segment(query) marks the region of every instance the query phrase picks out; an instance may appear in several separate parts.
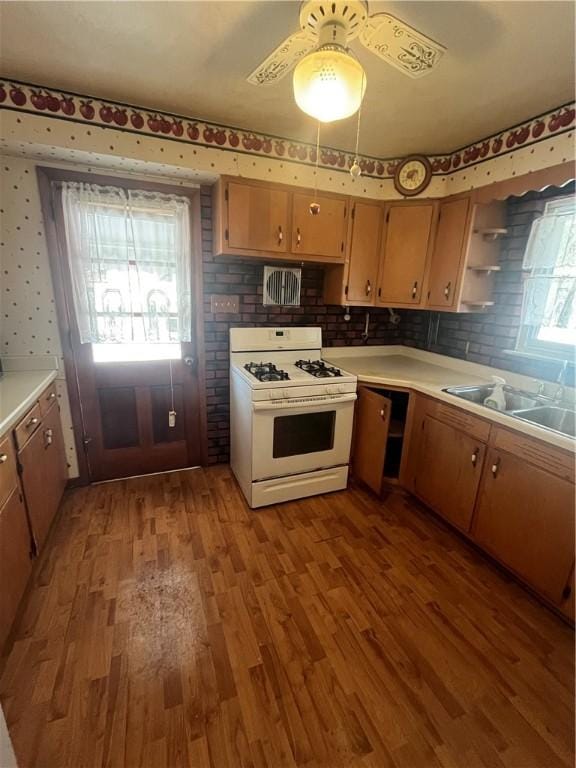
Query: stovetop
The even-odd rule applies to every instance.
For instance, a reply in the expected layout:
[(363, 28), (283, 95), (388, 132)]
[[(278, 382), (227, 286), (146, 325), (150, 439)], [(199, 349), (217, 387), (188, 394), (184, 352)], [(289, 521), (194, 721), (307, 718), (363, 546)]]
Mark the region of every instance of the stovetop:
[(355, 376), (332, 366), (321, 359), (318, 355), (319, 349), (316, 355), (309, 359), (302, 359), (297, 353), (291, 353), (286, 351), (274, 354), (261, 359), (250, 353), (232, 354), (231, 359), (232, 369), (241, 375), (244, 380), (254, 389), (281, 387), (293, 387), (306, 385), (318, 387), (331, 382), (341, 384), (356, 384)]

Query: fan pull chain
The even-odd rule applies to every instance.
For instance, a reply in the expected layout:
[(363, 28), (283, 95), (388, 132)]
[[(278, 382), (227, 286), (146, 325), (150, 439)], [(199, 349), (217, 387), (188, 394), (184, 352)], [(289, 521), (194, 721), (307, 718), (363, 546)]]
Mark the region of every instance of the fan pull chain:
[(309, 209), (312, 216), (320, 214), (320, 205), (317, 201), (318, 185), (318, 174), (320, 150), (320, 121), (318, 121), (317, 127), (316, 148), (315, 177), (314, 192), (314, 196)]
[[(362, 98), (358, 111), (357, 129), (356, 134), (355, 155), (353, 163), (350, 169), (350, 174), (354, 180), (360, 177), (362, 171), (359, 162), (359, 158), (358, 154), (359, 150), (359, 141), (361, 120), (361, 116), (363, 99)], [(363, 71), (361, 85), (361, 93), (363, 92), (364, 86), (365, 75)]]
[(172, 361), (170, 358), (169, 363), (170, 381), (171, 403), (171, 408), (168, 414), (168, 422), (169, 428), (174, 428), (176, 424), (176, 412), (174, 408), (174, 391), (173, 380)]

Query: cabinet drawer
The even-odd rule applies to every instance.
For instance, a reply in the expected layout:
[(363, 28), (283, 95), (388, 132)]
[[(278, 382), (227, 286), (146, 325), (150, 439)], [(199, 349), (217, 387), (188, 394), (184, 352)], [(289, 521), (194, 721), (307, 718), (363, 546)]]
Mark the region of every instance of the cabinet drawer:
[(14, 431), (16, 442), (18, 449), (22, 448), (39, 427), (41, 423), (42, 414), (41, 409), (39, 404), (36, 404), (17, 425)]
[(49, 409), (57, 400), (56, 385), (54, 381), (42, 394), (39, 399), (39, 402), (41, 414), (43, 416), (47, 413)]
[(0, 440), (0, 508), (12, 492), (17, 487), (18, 481), (16, 462), (16, 456), (10, 434)]
[(553, 474), (574, 483), (575, 479), (574, 456), (569, 453), (550, 445), (528, 437), (524, 435), (501, 428), (495, 428), (493, 442), (495, 447), (517, 456), (525, 461)]
[(438, 401), (431, 401), (428, 406), (427, 411), (428, 414), (445, 423), (468, 434), (470, 436), (482, 442), (487, 442), (490, 432), (490, 424), (462, 410), (442, 403)]

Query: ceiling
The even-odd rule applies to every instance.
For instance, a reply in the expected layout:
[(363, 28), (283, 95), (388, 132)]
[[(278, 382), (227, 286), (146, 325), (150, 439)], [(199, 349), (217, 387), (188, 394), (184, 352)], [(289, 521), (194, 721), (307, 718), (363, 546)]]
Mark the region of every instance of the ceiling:
[[(4, 76), (245, 128), (313, 142), (316, 126), (293, 104), (290, 75), (272, 87), (254, 87), (244, 79), (274, 47), (297, 28), (299, 3), (282, 0), (183, 2), (0, 2), (0, 70)], [(551, 0), (492, 2), (427, 0), (423, 1), (370, 2), (369, 13), (390, 12), (446, 46), (448, 50), (438, 67), (423, 79), (412, 80), (367, 52), (356, 40), (351, 44), (367, 73), (367, 91), (363, 108), (360, 152), (389, 158), (414, 152), (430, 154), (448, 152), (573, 99), (574, 95), (574, 3)], [(321, 143), (353, 150), (356, 124), (354, 118), (322, 128)]]

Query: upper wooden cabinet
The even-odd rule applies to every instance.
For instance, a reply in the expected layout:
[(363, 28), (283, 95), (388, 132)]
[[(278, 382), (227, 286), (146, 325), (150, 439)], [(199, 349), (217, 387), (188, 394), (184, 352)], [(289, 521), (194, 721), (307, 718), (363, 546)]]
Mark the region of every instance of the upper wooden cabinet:
[(289, 236), (288, 226), (289, 220), (289, 197), (287, 192), (280, 189), (228, 181), (225, 196), (227, 218), (225, 234), (230, 248), (244, 251), (253, 249), (275, 253), (286, 253)]
[(454, 307), (456, 300), (456, 293), (468, 224), (468, 219), (471, 202), (468, 197), (447, 201), (439, 204), (439, 216), (435, 241), (430, 264), (427, 301), (429, 307), (435, 309), (448, 309)]
[(414, 204), (390, 204), (386, 214), (386, 222), (378, 281), (376, 304), (384, 306), (403, 307), (420, 306), (425, 298), (424, 285), (428, 255), (431, 248), (436, 204), (432, 203)]
[(500, 236), (506, 233), (504, 226), (505, 204), (500, 201), (485, 203), (475, 202), (473, 193), (444, 201), (439, 204), (437, 230), (429, 265), (426, 307), (435, 310), (472, 312), (482, 310), (491, 305), (494, 274), (500, 269), (499, 264)]
[[(291, 249), (294, 254), (300, 254), (305, 257), (318, 257), (344, 260), (344, 255), (348, 221), (348, 203), (347, 199), (314, 195), (307, 193), (295, 192), (292, 197), (293, 203), (292, 230), (292, 244)], [(320, 212), (316, 215), (311, 215), (310, 206), (314, 200), (320, 205)]]
[(330, 267), (325, 270), (325, 302), (333, 304), (347, 304), (364, 306), (375, 304), (376, 287), (380, 258), (380, 249), (384, 208), (379, 204), (355, 199), (351, 204), (350, 222), (346, 252), (346, 263), (341, 267)]
[[(308, 190), (250, 180), (222, 177), (213, 189), (214, 215), (214, 254), (260, 258), (333, 263), (344, 263), (349, 213), (349, 199), (345, 196), (324, 194), (319, 196)], [(318, 215), (311, 215), (310, 205), (314, 200), (321, 206)]]

